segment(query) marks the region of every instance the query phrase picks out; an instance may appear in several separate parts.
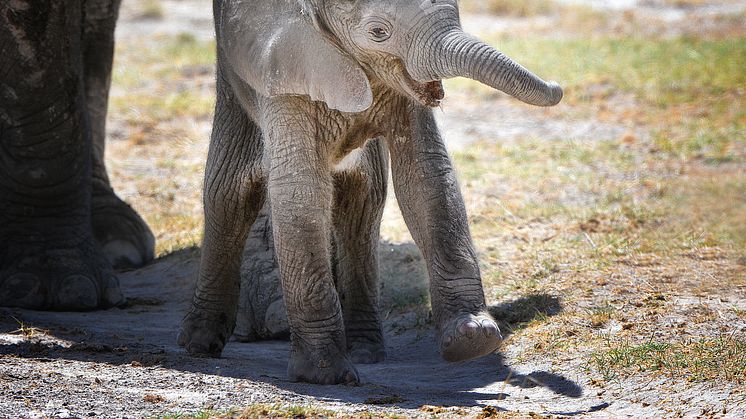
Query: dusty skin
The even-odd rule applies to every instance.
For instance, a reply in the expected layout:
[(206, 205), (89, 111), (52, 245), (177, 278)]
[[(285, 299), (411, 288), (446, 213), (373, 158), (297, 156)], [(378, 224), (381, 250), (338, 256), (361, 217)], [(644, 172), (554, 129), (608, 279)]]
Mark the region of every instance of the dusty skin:
[[(485, 216), (490, 193), (505, 197), (498, 216), (509, 220), (523, 217), (509, 203), (513, 195), (536, 201), (536, 191), (511, 180), (474, 194), (470, 173), (459, 173), (486, 274), (493, 283), (519, 283), (507, 292), (488, 291), (488, 303), (507, 339), (500, 353), (462, 364), (449, 364), (440, 358), (424, 297), (427, 293), (422, 261), (404, 229), (392, 193), (386, 208), (380, 252), (385, 335), (389, 356), (382, 364), (357, 366), (364, 384), (357, 387), (308, 385), (288, 382), (285, 378), (289, 347), (284, 341), (245, 344), (230, 340), (221, 359), (192, 358), (176, 345), (178, 326), (189, 303), (197, 269), (199, 233), (201, 175), (210, 129), (211, 100), (191, 100), (189, 115), (170, 102), (175, 117), (159, 122), (161, 103), (153, 113), (126, 95), (139, 93), (123, 83), (143, 78), (133, 61), (117, 61), (110, 113), (108, 155), (114, 186), (157, 232), (159, 260), (143, 269), (119, 274), (122, 290), (130, 300), (126, 307), (91, 313), (53, 313), (0, 309), (0, 417), (142, 417), (236, 411), (255, 403), (283, 406), (308, 406), (349, 414), (473, 417), (483, 413), (522, 418), (530, 415), (594, 417), (743, 417), (746, 413), (745, 384), (719, 376), (703, 381), (678, 373), (636, 372), (605, 381), (584, 341), (590, 339), (600, 352), (608, 339), (664, 339), (673, 330), (702, 331), (702, 335), (743, 337), (746, 332), (746, 283), (726, 280), (746, 274), (746, 254), (734, 257), (725, 249), (683, 250), (680, 260), (658, 255), (617, 256), (615, 280), (572, 271), (573, 256), (562, 256), (558, 264), (527, 262), (533, 250), (566, 234), (570, 228), (540, 219), (526, 219), (516, 228), (486, 238), (478, 229)], [(471, 150), (461, 161), (481, 157), (471, 146), (489, 141), (509, 146), (528, 137), (559, 143), (569, 139), (585, 145), (610, 139), (646, 144), (656, 126), (632, 123), (617, 115), (638, 108), (631, 94), (606, 94), (604, 79), (596, 86), (606, 101), (602, 110), (568, 106), (550, 111), (530, 109), (497, 94), (475, 100), (468, 90), (448, 89), (442, 112), (436, 112), (450, 151)], [(119, 47), (129, 59), (147, 55), (130, 45), (158, 47), (186, 34), (203, 42), (213, 37), (209, 0), (124, 0), (118, 33)], [(638, 20), (630, 24), (629, 9), (612, 10), (603, 26), (587, 31), (630, 30), (626, 25), (639, 24), (634, 33), (672, 37), (706, 32), (715, 39), (735, 31), (743, 37), (742, 2), (640, 1)], [(156, 75), (165, 73), (170, 63), (156, 64), (139, 89), (159, 99), (194, 91), (199, 99), (214, 91), (212, 66), (186, 66), (163, 86)], [(481, 13), (464, 15), (464, 28), (475, 33), (532, 28), (551, 38), (562, 38), (578, 27), (551, 29), (556, 17), (514, 15), (497, 18)], [(597, 234), (616, 227), (612, 220), (596, 216), (578, 227), (583, 246), (603, 246)], [(717, 177), (744, 176), (743, 162), (739, 160), (717, 168)], [(589, 196), (569, 193), (565, 200), (585, 202)], [(595, 291), (587, 294), (575, 277), (589, 282)], [(693, 176), (708, 168), (691, 164), (686, 167)], [(500, 259), (487, 258), (493, 246), (500, 250)], [(680, 291), (673, 296), (659, 294), (666, 287)], [(697, 283), (702, 278), (712, 279), (710, 288)], [(505, 273), (497, 281), (491, 276), (495, 269)], [(619, 298), (617, 287), (632, 289)], [(610, 304), (623, 308), (605, 311)]]

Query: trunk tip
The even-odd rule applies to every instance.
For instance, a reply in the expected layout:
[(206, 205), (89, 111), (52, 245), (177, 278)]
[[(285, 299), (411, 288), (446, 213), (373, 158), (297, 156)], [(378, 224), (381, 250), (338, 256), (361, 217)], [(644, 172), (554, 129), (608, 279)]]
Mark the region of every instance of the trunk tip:
[(549, 92), (546, 102), (541, 105), (544, 106), (553, 106), (558, 104), (562, 100), (563, 96), (563, 90), (557, 82), (553, 81), (548, 81), (547, 85)]

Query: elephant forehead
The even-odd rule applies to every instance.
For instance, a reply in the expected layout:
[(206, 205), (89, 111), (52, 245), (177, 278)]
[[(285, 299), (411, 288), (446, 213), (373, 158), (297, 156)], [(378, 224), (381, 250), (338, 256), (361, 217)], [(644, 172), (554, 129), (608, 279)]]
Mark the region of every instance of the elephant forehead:
[(452, 0), (422, 0), (419, 5), (420, 9), (425, 11), (429, 11), (447, 9), (457, 9), (457, 3)]
[(422, 16), (423, 12), (427, 14), (438, 13), (442, 13), (444, 17), (448, 15), (453, 15), (458, 13), (458, 7), (456, 2), (452, 0), (398, 0), (393, 1), (374, 1), (368, 2), (361, 8), (371, 14), (390, 13), (392, 18), (403, 21), (410, 21)]

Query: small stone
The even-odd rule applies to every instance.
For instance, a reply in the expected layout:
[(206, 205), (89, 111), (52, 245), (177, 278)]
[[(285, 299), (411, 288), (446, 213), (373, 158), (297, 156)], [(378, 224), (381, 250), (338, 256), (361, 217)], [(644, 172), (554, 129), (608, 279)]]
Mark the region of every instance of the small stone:
[(55, 412), (53, 416), (60, 419), (66, 419), (74, 417), (68, 409), (62, 409), (56, 412)]

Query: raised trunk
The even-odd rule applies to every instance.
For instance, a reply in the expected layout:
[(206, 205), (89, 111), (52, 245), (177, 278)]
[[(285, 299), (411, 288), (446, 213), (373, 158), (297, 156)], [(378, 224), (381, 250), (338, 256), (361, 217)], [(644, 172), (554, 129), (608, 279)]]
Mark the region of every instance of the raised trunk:
[(564, 93), (557, 83), (544, 81), (502, 53), (458, 29), (452, 29), (444, 35), (436, 36), (436, 40), (429, 43), (432, 47), (424, 54), (409, 57), (406, 64), (407, 69), (412, 77), (421, 82), (443, 79), (461, 76), (476, 80), (508, 94), (526, 103), (539, 106), (553, 106), (560, 102)]

